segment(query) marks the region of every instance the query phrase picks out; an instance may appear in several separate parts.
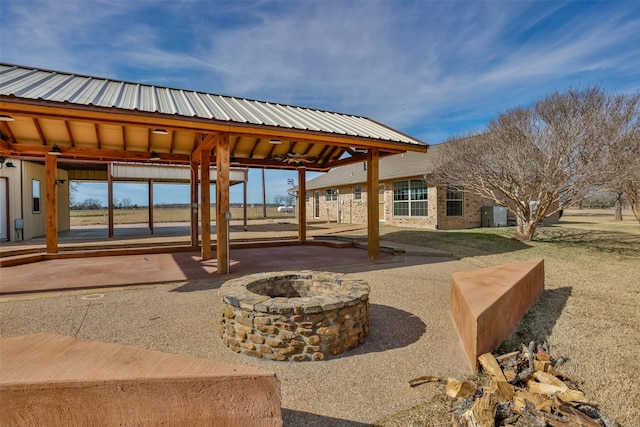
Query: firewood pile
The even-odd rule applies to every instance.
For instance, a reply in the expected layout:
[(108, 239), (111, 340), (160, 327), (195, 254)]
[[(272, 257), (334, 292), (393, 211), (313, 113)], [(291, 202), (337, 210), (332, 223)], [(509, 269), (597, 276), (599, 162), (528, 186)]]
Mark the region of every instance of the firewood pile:
[(427, 382), (446, 382), (446, 394), (457, 401), (458, 405), (452, 415), (452, 425), (456, 427), (487, 427), (500, 426), (521, 427), (525, 426), (554, 427), (582, 426), (589, 427), (620, 427), (618, 423), (601, 413), (595, 405), (590, 403), (583, 393), (571, 379), (556, 370), (564, 359), (554, 360), (549, 353), (547, 343), (531, 342), (528, 347), (522, 344), (520, 350), (496, 357), (489, 353), (482, 354), (478, 359), (483, 372), (488, 377), (482, 386), (477, 386), (475, 382), (429, 376), (417, 378), (409, 382), (412, 387)]

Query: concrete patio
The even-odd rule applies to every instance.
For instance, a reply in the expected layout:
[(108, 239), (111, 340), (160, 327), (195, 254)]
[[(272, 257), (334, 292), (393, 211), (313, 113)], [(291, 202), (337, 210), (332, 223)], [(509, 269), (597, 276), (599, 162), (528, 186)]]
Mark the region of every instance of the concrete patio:
[[(327, 361), (306, 363), (265, 361), (239, 355), (224, 347), (219, 335), (220, 297), (217, 290), (228, 277), (213, 273), (214, 266), (199, 261), (189, 254), (165, 254), (157, 257), (148, 255), (100, 261), (100, 273), (95, 273), (97, 258), (86, 259), (94, 264), (82, 267), (77, 260), (59, 260), (0, 269), (2, 286), (10, 282), (86, 283), (95, 288), (65, 290), (7, 295), (0, 297), (0, 337), (46, 332), (125, 345), (275, 371), (282, 385), (282, 414), (286, 426), (352, 426), (367, 425), (385, 416), (416, 405), (437, 391), (434, 386), (408, 387), (408, 381), (422, 375), (461, 377), (471, 372), (450, 314), (450, 276), (453, 272), (471, 269), (471, 265), (419, 248), (410, 248), (404, 258), (383, 252), (380, 261), (367, 261), (367, 250), (353, 248), (341, 249), (311, 246), (232, 250), (232, 275), (264, 270), (318, 269), (349, 274), (367, 281), (371, 287), (370, 301), (371, 331), (365, 343), (354, 350)], [(115, 282), (117, 277), (128, 278), (127, 285), (133, 284), (135, 277), (147, 279), (133, 287)], [(59, 261), (71, 261), (74, 267)]]

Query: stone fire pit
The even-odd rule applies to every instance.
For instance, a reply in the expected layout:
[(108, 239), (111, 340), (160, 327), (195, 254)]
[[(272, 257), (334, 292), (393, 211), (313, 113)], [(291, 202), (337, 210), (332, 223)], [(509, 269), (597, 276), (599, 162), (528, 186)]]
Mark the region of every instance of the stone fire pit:
[(304, 271), (286, 271), (248, 275), (225, 282), (219, 291), (223, 301), (220, 331), (224, 344), (234, 351), (255, 357), (279, 361), (319, 361), (353, 349), (364, 342), (369, 332), (369, 287), (366, 282), (335, 273)]

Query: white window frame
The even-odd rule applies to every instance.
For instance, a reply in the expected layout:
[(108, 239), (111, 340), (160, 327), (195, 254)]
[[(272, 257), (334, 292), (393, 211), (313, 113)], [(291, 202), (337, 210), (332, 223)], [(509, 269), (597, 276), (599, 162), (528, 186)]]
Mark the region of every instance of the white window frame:
[[(445, 211), (447, 218), (457, 218), (464, 217), (464, 192), (463, 187), (459, 186), (447, 186), (445, 190), (446, 194)], [(450, 204), (454, 203), (459, 204), (459, 208), (460, 214), (450, 215)], [(460, 198), (450, 198), (451, 193), (459, 193)]]
[[(393, 183), (393, 216), (398, 217), (414, 217), (425, 218), (429, 216), (428, 207), (428, 186), (422, 179), (412, 179), (410, 180), (397, 181)], [(396, 185), (406, 183), (406, 189), (404, 189), (406, 198), (397, 199), (397, 194), (398, 196)], [(424, 215), (412, 213), (414, 210), (418, 209), (418, 205), (421, 205), (424, 204), (424, 209), (425, 213)], [(407, 214), (397, 214), (397, 208), (402, 204), (407, 206), (406, 208)], [(425, 190), (419, 194), (426, 196), (423, 198), (415, 198), (416, 192), (420, 190)], [(412, 185), (418, 187), (419, 185), (419, 188), (412, 187)]]

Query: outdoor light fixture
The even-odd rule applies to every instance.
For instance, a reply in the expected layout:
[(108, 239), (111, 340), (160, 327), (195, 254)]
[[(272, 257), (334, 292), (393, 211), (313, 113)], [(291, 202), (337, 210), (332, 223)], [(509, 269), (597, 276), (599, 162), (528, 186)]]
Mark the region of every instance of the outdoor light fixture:
[(61, 150), (59, 148), (55, 143), (53, 147), (48, 153), (48, 154), (58, 156), (62, 154)]
[(8, 115), (0, 115), (0, 121), (7, 122), (14, 121), (16, 120), (12, 117)]
[(155, 129), (152, 131), (154, 134), (163, 135), (168, 135), (169, 133), (166, 129), (162, 129), (158, 128), (159, 129)]
[(273, 145), (278, 145), (282, 143), (280, 140), (276, 139), (272, 139), (268, 142)]
[(160, 160), (160, 156), (154, 151), (153, 150), (149, 159), (150, 160)]
[(61, 186), (67, 181), (64, 179), (56, 179), (55, 183), (57, 184), (55, 185)]
[(6, 163), (6, 167), (9, 168), (13, 168), (17, 167), (10, 161), (12, 160), (7, 159), (4, 157), (0, 157), (0, 169), (2, 169), (5, 165), (5, 161)]

